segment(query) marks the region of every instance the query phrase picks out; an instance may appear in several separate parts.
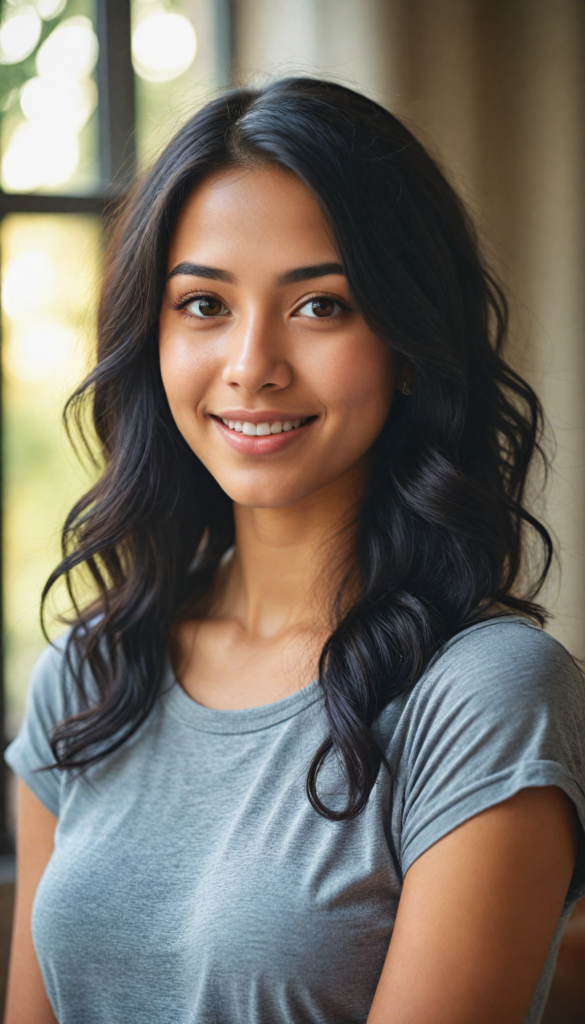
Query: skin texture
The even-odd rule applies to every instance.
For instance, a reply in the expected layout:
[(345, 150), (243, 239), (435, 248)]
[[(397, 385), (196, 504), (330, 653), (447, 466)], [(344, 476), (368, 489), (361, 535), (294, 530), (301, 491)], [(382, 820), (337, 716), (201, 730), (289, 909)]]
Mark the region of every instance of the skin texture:
[(576, 858), (576, 826), (573, 805), (561, 790), (553, 786), (526, 790), (472, 818), (427, 850), (411, 867), (406, 874), (390, 948), (367, 1024), (506, 1024), (522, 1024), (527, 1013), (560, 915)]
[(47, 997), (33, 946), (30, 923), (34, 896), (40, 880), (53, 850), (53, 838), (57, 820), (21, 780), (18, 791), (17, 841), (17, 881), (6, 1009), (4, 1018), (5, 1024), (56, 1024), (56, 1018)]
[[(315, 676), (319, 652), (329, 631), (328, 576), (336, 561), (350, 549), (353, 533), (351, 526), (367, 474), (368, 454), (388, 415), (399, 371), (390, 350), (370, 329), (354, 307), (345, 277), (339, 272), (292, 281), (290, 272), (341, 263), (318, 203), (295, 175), (267, 167), (224, 172), (211, 178), (185, 203), (167, 259), (169, 274), (188, 263), (219, 269), (229, 281), (176, 273), (169, 278), (160, 318), (160, 361), (163, 380), (173, 416), (187, 442), (234, 501), (237, 540), (236, 554), (225, 568), (203, 618), (178, 625), (175, 635), (175, 668), (186, 691), (200, 703), (220, 708), (247, 707), (273, 702), (309, 683)], [(233, 450), (214, 416), (225, 416), (231, 409), (258, 420), (315, 417), (285, 449), (267, 454), (244, 454)], [(215, 301), (222, 315), (195, 318), (200, 306), (176, 309), (187, 295)], [(315, 317), (310, 299), (329, 295), (331, 316)]]
[[(395, 388), (413, 381), (353, 307), (345, 278), (339, 271), (292, 281), (288, 271), (341, 262), (326, 223), (312, 194), (290, 172), (259, 167), (219, 174), (205, 182), (186, 203), (173, 238), (168, 263), (169, 278), (160, 317), (160, 366), (172, 414), (184, 438), (234, 501), (236, 551), (222, 567), (211, 596), (196, 619), (177, 623), (172, 640), (174, 668), (185, 691), (200, 703), (217, 708), (252, 707), (275, 701), (307, 684), (315, 675), (319, 652), (329, 630), (328, 596), (335, 583), (335, 567), (351, 556), (354, 518), (368, 473), (370, 449), (387, 416)], [(407, 871), (392, 942), (368, 1020), (369, 1024), (522, 1024), (543, 966), (568, 887), (576, 856), (576, 829), (572, 804), (558, 787), (529, 789), (469, 820), (426, 851)], [(22, 784), (18, 827), (19, 875), (14, 947), (6, 1024), (54, 1024), (30, 940), (32, 898), (52, 849), (55, 819)], [(256, 422), (278, 418), (315, 417), (299, 436), (273, 452), (237, 450), (215, 418), (240, 409)], [(185, 271), (185, 263), (222, 270), (222, 280)], [(325, 295), (332, 301), (320, 309), (335, 315), (313, 316), (312, 298)], [(214, 315), (196, 318), (197, 296)], [(189, 295), (192, 315), (176, 307)]]

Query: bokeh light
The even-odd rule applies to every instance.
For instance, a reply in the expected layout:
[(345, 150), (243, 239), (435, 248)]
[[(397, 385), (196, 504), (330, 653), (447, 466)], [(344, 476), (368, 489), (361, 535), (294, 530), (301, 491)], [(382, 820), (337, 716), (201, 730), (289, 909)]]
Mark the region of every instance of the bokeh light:
[(132, 56), (134, 68), (137, 75), (149, 82), (165, 82), (173, 80), (183, 74), (193, 63), (197, 50), (197, 40), (194, 28), (188, 18), (181, 14), (166, 12), (156, 12), (143, 17), (134, 30), (132, 37)]
[(92, 79), (75, 80), (65, 75), (48, 74), (30, 79), (25, 84), (22, 90), (20, 100), (22, 112), (29, 121), (55, 125), (78, 132), (86, 123), (97, 105), (97, 87)]
[(36, 70), (40, 76), (56, 74), (65, 75), (78, 79), (88, 77), (94, 70), (98, 55), (98, 41), (90, 19), (84, 16), (76, 16), (63, 20), (45, 40), (40, 47), (36, 59)]
[(43, 20), (50, 20), (62, 13), (68, 0), (35, 0), (35, 7)]
[[(88, 122), (97, 105), (97, 87), (91, 76), (98, 58), (98, 41), (90, 19), (82, 14), (61, 20), (40, 45), (35, 60), (37, 75), (24, 82), (19, 97), (24, 121), (13, 117), (5, 129), (6, 140), (2, 165), (3, 184), (6, 190), (25, 193), (41, 189), (55, 190), (70, 181), (78, 168), (80, 160), (79, 134)], [(23, 11), (40, 25), (39, 11), (46, 17), (56, 16), (60, 6), (53, 0), (36, 0), (37, 9), (30, 6), (16, 8), (17, 13)]]
[(25, 384), (35, 384), (46, 383), (51, 380), (58, 381), (63, 368), (75, 346), (75, 333), (72, 328), (61, 322), (44, 316), (41, 322), (26, 325), (21, 329), (18, 325), (13, 333), (12, 343), (4, 359), (4, 368), (13, 378)]
[(76, 135), (64, 127), (52, 124), (26, 122), (18, 126), (13, 134), (2, 164), (3, 179), (10, 190), (26, 192), (31, 191), (41, 186), (57, 186), (68, 180), (76, 169), (79, 159), (79, 148)]
[(135, 72), (135, 106), (136, 126), (135, 137), (139, 171), (150, 165), (185, 120), (211, 98), (217, 87), (225, 84), (218, 74), (219, 68), (216, 28), (216, 0), (131, 0), (132, 28), (132, 55)]
[(38, 13), (33, 6), (25, 5), (6, 12), (0, 25), (0, 63), (7, 64), (17, 63), (25, 59), (34, 49), (38, 42), (41, 33), (42, 23)]
[(53, 291), (56, 281), (54, 264), (46, 250), (37, 248), (27, 250), (12, 258), (5, 271), (2, 289), (2, 306), (4, 314), (12, 321), (16, 321), (45, 303)]

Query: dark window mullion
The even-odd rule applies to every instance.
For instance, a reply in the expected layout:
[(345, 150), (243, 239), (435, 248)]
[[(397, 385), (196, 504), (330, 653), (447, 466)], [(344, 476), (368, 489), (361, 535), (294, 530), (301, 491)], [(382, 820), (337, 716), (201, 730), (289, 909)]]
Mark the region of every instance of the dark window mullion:
[(131, 58), (131, 0), (97, 0), (97, 30), (99, 45), (99, 54), (97, 72), (99, 96), (99, 138), (102, 188), (105, 192), (119, 193), (129, 185), (135, 173), (136, 165), (134, 76)]
[(110, 201), (107, 197), (99, 196), (79, 196), (28, 194), (15, 194), (0, 192), (0, 218), (6, 215), (14, 213), (93, 214), (102, 214)]
[(233, 85), (234, 32), (234, 19), (233, 0), (214, 0), (213, 6), (214, 24), (214, 40), (216, 75), (218, 84), (221, 88)]

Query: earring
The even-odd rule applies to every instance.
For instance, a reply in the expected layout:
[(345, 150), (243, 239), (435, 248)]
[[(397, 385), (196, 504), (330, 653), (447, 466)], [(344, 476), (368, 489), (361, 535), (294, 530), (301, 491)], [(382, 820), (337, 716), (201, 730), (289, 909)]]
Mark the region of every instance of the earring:
[(406, 396), (410, 396), (412, 393), (411, 389), (410, 389), (407, 384), (407, 383), (406, 379), (403, 383), (402, 389), (402, 393)]

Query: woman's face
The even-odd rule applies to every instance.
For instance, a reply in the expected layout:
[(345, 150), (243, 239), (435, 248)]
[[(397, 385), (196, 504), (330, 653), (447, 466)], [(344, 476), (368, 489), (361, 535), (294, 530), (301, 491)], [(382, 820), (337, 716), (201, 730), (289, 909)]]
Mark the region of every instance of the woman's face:
[(277, 507), (295, 504), (354, 471), (365, 460), (388, 415), (395, 383), (395, 363), (390, 349), (371, 331), (353, 303), (336, 248), (318, 202), (298, 177), (285, 170), (263, 167), (225, 171), (210, 177), (196, 189), (183, 208), (170, 246), (167, 283), (160, 318), (160, 357), (162, 376), (172, 415), (185, 440), (231, 498), (244, 506)]

